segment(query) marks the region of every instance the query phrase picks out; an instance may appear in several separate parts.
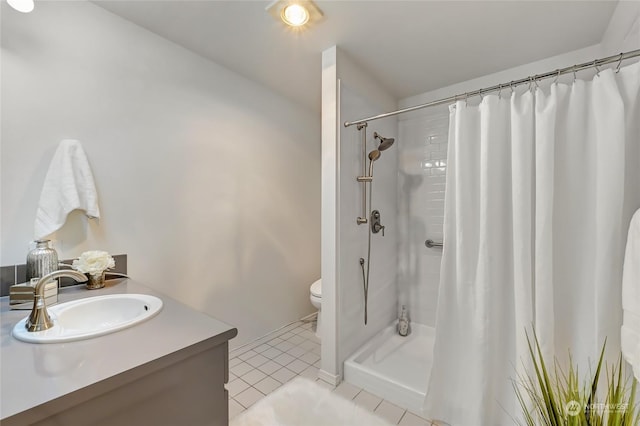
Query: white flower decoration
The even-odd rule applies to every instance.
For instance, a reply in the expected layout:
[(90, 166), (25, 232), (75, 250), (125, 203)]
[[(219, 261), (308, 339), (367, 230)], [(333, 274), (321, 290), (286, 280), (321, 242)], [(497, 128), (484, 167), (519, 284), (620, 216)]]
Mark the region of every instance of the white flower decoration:
[(87, 273), (91, 275), (100, 275), (106, 270), (115, 267), (115, 260), (105, 251), (87, 251), (82, 253), (79, 258), (73, 261), (72, 268), (82, 273)]

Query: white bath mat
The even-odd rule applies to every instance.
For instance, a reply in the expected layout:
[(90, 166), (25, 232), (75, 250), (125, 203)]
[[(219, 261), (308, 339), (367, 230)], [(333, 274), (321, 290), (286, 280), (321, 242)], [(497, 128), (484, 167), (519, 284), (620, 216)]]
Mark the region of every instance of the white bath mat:
[(372, 426), (390, 426), (389, 422), (358, 406), (353, 402), (333, 393), (327, 389), (308, 379), (298, 377), (284, 385), (230, 421), (230, 426)]

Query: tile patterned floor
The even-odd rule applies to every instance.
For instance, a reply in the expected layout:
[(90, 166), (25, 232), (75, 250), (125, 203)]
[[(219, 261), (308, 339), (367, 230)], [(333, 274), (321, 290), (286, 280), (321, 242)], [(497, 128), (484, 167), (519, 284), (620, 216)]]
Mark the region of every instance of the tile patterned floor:
[(313, 323), (300, 321), (284, 328), (257, 342), (234, 350), (230, 352), (230, 372), (227, 387), (229, 394), (229, 417), (234, 417), (285, 383), (297, 376), (307, 377), (328, 388), (337, 394), (378, 415), (393, 424), (404, 426), (437, 426), (437, 423), (433, 423), (403, 408), (397, 406), (362, 389), (345, 382), (335, 387), (317, 378), (320, 362), (320, 343), (313, 331)]

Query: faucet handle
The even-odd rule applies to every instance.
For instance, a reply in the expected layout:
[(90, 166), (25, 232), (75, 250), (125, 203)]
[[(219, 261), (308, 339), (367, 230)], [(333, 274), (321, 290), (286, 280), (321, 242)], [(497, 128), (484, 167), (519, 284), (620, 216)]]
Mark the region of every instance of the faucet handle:
[(51, 328), (54, 324), (47, 311), (44, 295), (45, 284), (54, 279), (62, 277), (67, 277), (72, 278), (79, 282), (86, 281), (86, 276), (79, 272), (72, 270), (59, 270), (50, 273), (40, 278), (35, 285), (33, 307), (30, 315), (25, 324), (25, 328), (30, 332), (42, 331)]
[(384, 233), (386, 226), (382, 225), (378, 222), (377, 222), (372, 225), (373, 231), (375, 233), (382, 231), (382, 236), (384, 237), (385, 234)]

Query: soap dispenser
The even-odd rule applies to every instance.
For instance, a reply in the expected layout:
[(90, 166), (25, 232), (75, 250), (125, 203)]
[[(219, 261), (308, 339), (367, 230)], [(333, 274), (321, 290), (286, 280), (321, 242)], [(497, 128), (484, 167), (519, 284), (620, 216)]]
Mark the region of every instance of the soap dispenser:
[(401, 336), (406, 336), (411, 333), (410, 332), (410, 324), (408, 316), (408, 313), (405, 305), (403, 305), (402, 308), (397, 327), (398, 333)]

